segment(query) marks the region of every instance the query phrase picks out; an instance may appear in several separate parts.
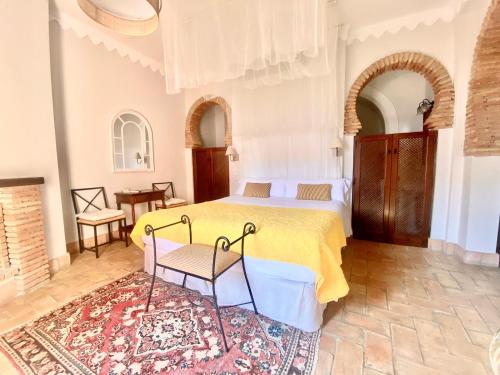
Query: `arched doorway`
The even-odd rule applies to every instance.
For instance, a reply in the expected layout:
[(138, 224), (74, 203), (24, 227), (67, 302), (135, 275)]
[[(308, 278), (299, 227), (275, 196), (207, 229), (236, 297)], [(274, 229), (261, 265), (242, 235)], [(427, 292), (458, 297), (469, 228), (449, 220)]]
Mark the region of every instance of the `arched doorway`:
[(453, 122), (454, 106), (454, 87), (450, 76), (445, 67), (437, 60), (427, 55), (416, 52), (402, 52), (387, 56), (375, 62), (368, 67), (360, 74), (351, 87), (348, 96), (345, 107), (344, 126), (344, 134), (356, 135), (362, 126), (357, 115), (356, 108), (357, 99), (361, 92), (369, 82), (386, 72), (398, 70), (408, 70), (422, 75), (431, 85), (434, 93), (434, 106), (431, 114), (424, 123), (424, 127), (429, 130), (433, 130), (451, 127)]
[(232, 145), (231, 122), (231, 109), (223, 97), (205, 96), (196, 101), (192, 106), (188, 114), (186, 122), (186, 147), (192, 150), (194, 202), (199, 203), (229, 196), (229, 162), (225, 154), (227, 146)]
[[(435, 129), (451, 127), (453, 117), (453, 87), (446, 69), (431, 57), (415, 53), (402, 53), (386, 57), (369, 66), (358, 78), (352, 86), (346, 105), (345, 133), (355, 135), (353, 210), (353, 231), (356, 238), (426, 247), (430, 232), (437, 136)], [(382, 98), (393, 105), (396, 111), (394, 123), (385, 123), (385, 133), (380, 132), (380, 127), (368, 126), (362, 119), (368, 115), (359, 110), (359, 104), (368, 98)], [(380, 109), (380, 113), (389, 113), (386, 108), (392, 108), (385, 103), (385, 110)], [(434, 103), (425, 108), (422, 103)], [(377, 80), (385, 84), (374, 85)], [(372, 100), (371, 104), (377, 103), (377, 100)], [(385, 115), (384, 120), (390, 117)]]

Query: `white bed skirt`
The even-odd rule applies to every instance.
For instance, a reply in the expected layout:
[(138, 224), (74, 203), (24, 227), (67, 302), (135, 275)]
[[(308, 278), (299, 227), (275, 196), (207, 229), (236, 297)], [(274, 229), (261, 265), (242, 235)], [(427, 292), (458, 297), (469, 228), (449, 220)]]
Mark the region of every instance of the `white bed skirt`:
[[(318, 330), (322, 324), (323, 314), (326, 304), (320, 304), (317, 300), (315, 290), (314, 273), (304, 267), (287, 263), (264, 260), (258, 260), (245, 256), (245, 263), (250, 284), (259, 313), (273, 319), (309, 332)], [(221, 305), (232, 305), (250, 301), (247, 287), (244, 278), (241, 262), (238, 262), (216, 280), (216, 290), (218, 301)], [(200, 291), (204, 295), (212, 295), (211, 283), (188, 276), (186, 284), (187, 288)], [(154, 254), (150, 238), (143, 237), (145, 244), (145, 272), (153, 274)], [(183, 274), (158, 267), (156, 275), (166, 281), (182, 284)], [(157, 239), (158, 258), (183, 245), (166, 240)], [(252, 310), (252, 304), (240, 306)]]

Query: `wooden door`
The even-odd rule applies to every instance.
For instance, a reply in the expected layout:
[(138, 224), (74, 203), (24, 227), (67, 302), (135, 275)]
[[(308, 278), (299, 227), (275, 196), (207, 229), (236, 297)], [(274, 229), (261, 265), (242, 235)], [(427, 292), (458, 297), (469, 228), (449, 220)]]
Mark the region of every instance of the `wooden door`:
[(211, 194), (213, 182), (212, 181), (212, 168), (211, 153), (210, 149), (199, 148), (199, 149), (192, 149), (193, 169), (194, 199), (195, 203), (199, 203), (211, 200)]
[(383, 242), (387, 241), (387, 228), (389, 217), (389, 209), (391, 166), (391, 135), (377, 135), (375, 136), (356, 136), (355, 141), (354, 188), (353, 205), (353, 230), (355, 238), (357, 238)]
[(391, 189), (388, 233), (390, 242), (395, 243), (426, 247), (430, 233), (430, 226), (432, 206), (432, 199), (434, 188), (434, 177), (437, 131), (423, 132), (400, 134), (394, 134), (392, 143), (393, 147), (392, 156)]
[(228, 159), (225, 155), (226, 148), (198, 148), (192, 150), (193, 168), (194, 196), (195, 203), (200, 203), (225, 197), (229, 195), (229, 166)]
[(225, 148), (213, 148), (212, 151), (212, 173), (213, 177), (212, 196), (212, 200), (223, 198), (229, 196), (229, 163), (228, 158), (225, 154), (226, 150)]
[(418, 132), (399, 134), (356, 137), (355, 146), (353, 213), (353, 229), (355, 238), (426, 247), (430, 231), (431, 215), (434, 178), (437, 132)]

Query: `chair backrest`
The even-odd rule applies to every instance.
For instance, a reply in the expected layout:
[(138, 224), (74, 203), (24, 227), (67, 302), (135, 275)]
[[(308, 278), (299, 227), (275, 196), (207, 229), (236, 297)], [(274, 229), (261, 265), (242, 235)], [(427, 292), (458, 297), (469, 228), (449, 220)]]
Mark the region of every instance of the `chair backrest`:
[[(93, 208), (98, 210), (102, 210), (104, 208), (108, 208), (108, 202), (106, 194), (104, 187), (93, 187), (89, 188), (71, 189), (72, 200), (75, 214), (86, 212), (89, 208)], [(82, 205), (85, 208), (80, 209)]]
[(152, 189), (155, 190), (165, 190), (165, 196), (167, 199), (171, 198), (175, 198), (175, 192), (173, 182), (160, 182), (156, 183), (152, 183)]

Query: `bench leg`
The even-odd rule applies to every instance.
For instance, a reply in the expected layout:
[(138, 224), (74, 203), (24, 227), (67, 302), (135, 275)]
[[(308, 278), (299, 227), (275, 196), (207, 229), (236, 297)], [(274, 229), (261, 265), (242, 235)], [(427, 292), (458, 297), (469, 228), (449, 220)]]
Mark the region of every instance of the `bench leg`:
[(124, 227), (123, 227), (125, 239), (126, 247), (130, 246), (129, 245), (129, 241), (127, 227), (127, 223), (126, 219), (127, 218), (123, 219), (124, 223)]
[(217, 298), (215, 290), (215, 280), (213, 280), (212, 285), (213, 294), (214, 304), (216, 311), (220, 327), (224, 343), (226, 353), (227, 352), (229, 352), (224, 330), (221, 317), (220, 314), (219, 306), (218, 305)]
[(259, 314), (257, 309), (256, 306), (253, 295), (250, 285), (247, 275), (246, 270), (244, 259), (243, 255), (241, 259), (242, 263), (242, 266), (244, 274), (245, 279), (250, 296), (253, 307), (255, 314)]
[(153, 273), (150, 290), (149, 293), (146, 307), (145, 311), (148, 312), (149, 310), (150, 303), (154, 286), (155, 279), (156, 275), (156, 265), (155, 263)]
[(98, 245), (97, 230), (97, 226), (94, 226), (94, 242), (95, 246), (94, 246), (96, 254), (96, 258), (99, 258), (99, 249)]
[(78, 240), (79, 248), (79, 252), (82, 253), (83, 253), (84, 249), (84, 244), (82, 242), (82, 235), (81, 230), (82, 232), (82, 227), (81, 225), (77, 223)]
[(108, 239), (110, 244), (114, 243), (113, 242), (112, 229), (112, 224), (110, 223), (108, 223), (108, 235), (109, 239)]
[(184, 274), (183, 283), (182, 282), (182, 287), (185, 288), (187, 276), (187, 274)]
[(123, 227), (122, 220), (119, 220), (119, 237), (120, 241), (123, 240), (123, 235), (122, 230), (123, 232)]

